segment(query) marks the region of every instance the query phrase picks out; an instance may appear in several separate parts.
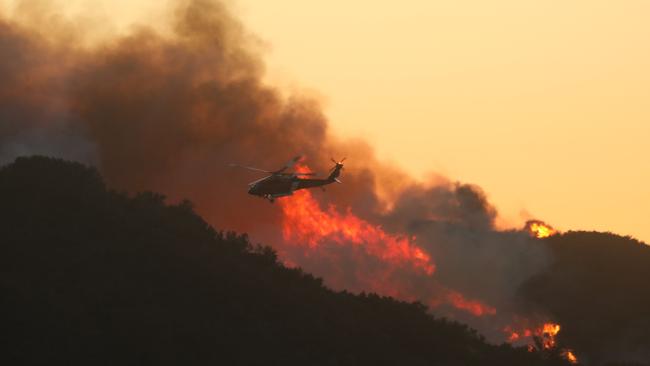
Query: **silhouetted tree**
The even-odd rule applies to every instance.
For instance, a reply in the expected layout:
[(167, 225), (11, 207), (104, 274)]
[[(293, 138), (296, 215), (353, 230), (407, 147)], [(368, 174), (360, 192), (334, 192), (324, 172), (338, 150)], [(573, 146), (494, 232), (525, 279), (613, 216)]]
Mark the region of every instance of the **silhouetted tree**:
[(43, 157), (29, 157), (0, 168), (0, 287), (2, 364), (7, 365), (148, 365), (487, 365), (566, 365), (564, 360), (551, 359), (508, 345), (492, 346), (468, 326), (430, 315), (421, 303), (408, 303), (377, 295), (334, 292), (323, 286), (322, 280), (295, 268), (286, 268), (278, 262), (276, 253), (267, 246), (252, 246), (246, 235), (215, 230), (196, 214), (188, 201), (167, 206), (164, 196), (146, 191), (132, 196), (107, 190), (96, 170), (79, 164)]
[(540, 310), (553, 316), (563, 327), (557, 338), (561, 343), (569, 345), (590, 364), (597, 365), (624, 359), (650, 365), (650, 246), (637, 240), (609, 233), (587, 232), (569, 232), (545, 239), (543, 245), (549, 245), (555, 261), (549, 269), (530, 279), (521, 286), (520, 293), (532, 310)]

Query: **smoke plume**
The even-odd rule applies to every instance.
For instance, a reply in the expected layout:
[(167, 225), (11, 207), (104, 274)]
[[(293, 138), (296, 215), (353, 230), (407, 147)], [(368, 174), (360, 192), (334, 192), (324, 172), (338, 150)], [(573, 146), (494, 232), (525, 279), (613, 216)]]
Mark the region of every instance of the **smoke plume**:
[[(173, 200), (188, 198), (214, 227), (249, 232), (254, 240), (274, 245), (285, 262), (322, 276), (331, 287), (356, 291), (375, 291), (405, 299), (422, 301), (440, 313), (470, 322), (494, 340), (503, 340), (501, 329), (519, 315), (515, 290), (523, 281), (547, 266), (548, 252), (526, 233), (497, 231), (493, 226), (497, 213), (479, 187), (451, 182), (417, 183), (397, 168), (378, 162), (370, 146), (362, 141), (342, 141), (333, 136), (318, 102), (302, 95), (285, 97), (263, 82), (264, 66), (256, 41), (221, 2), (205, 0), (177, 1), (169, 35), (145, 26), (91, 45), (63, 24), (49, 29), (40, 23), (5, 17), (0, 20), (0, 125), (0, 163), (4, 164), (21, 155), (43, 154), (81, 161), (97, 166), (112, 188), (130, 191), (152, 190), (162, 192)], [(282, 227), (287, 224), (284, 209), (246, 194), (247, 183), (260, 177), (228, 166), (232, 162), (273, 170), (295, 154), (304, 154), (312, 170), (323, 172), (330, 168), (329, 158), (347, 157), (342, 185), (308, 193), (331, 218), (343, 217), (348, 213), (402, 246), (424, 251), (436, 269), (429, 273), (363, 249), (364, 242), (352, 243), (340, 237), (324, 237), (309, 245), (298, 245), (295, 238), (283, 236)], [(49, 19), (51, 10), (41, 8), (39, 19)], [(293, 205), (290, 196), (282, 204)]]

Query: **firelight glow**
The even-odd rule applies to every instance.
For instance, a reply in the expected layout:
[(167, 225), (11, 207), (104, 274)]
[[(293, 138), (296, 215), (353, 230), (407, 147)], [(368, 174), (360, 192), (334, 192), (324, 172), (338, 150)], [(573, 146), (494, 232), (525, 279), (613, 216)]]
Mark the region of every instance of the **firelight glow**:
[[(319, 246), (331, 243), (342, 246), (352, 246), (368, 255), (378, 259), (383, 265), (383, 271), (389, 273), (398, 268), (406, 268), (426, 276), (435, 276), (435, 266), (431, 256), (416, 244), (416, 239), (389, 233), (355, 215), (348, 209), (343, 215), (338, 208), (332, 205), (323, 210), (308, 189), (295, 192), (291, 197), (277, 200), (283, 211), (283, 234), (285, 241), (299, 245), (306, 244), (305, 252), (316, 251)], [(438, 295), (431, 299), (421, 299), (433, 308), (446, 304), (477, 317), (492, 316), (497, 313), (497, 309), (474, 299), (470, 299), (456, 290), (440, 287)], [(387, 287), (383, 284), (374, 283), (373, 288), (382, 287), (385, 293), (397, 294), (401, 297), (412, 298), (405, 283), (395, 283)]]
[(650, 166), (646, 161), (650, 153), (650, 109), (647, 102), (650, 98), (650, 48), (645, 46), (650, 35), (650, 2), (635, 0), (518, 1), (514, 0), (408, 1), (352, 1), (334, 0), (325, 2), (241, 0), (236, 3), (246, 24), (268, 43), (268, 80), (292, 88), (306, 87), (320, 95), (336, 132), (348, 136), (362, 136), (371, 141), (380, 156), (396, 163), (415, 176), (426, 178), (431, 171), (455, 179), (480, 185), (498, 209), (507, 227), (519, 227), (532, 216), (544, 218), (563, 230), (577, 229), (610, 231), (650, 241), (650, 229), (645, 220), (650, 216)]
[[(441, 1), (411, 0), (400, 2), (367, 0), (314, 2), (295, 0), (235, 0), (227, 2), (266, 49), (267, 81), (288, 91), (312, 93), (322, 100), (335, 134), (368, 139), (382, 158), (392, 161), (417, 177), (426, 177), (433, 172), (482, 186), (500, 212), (504, 226), (518, 227), (533, 215), (551, 221), (559, 228), (610, 231), (650, 241), (650, 228), (645, 221), (650, 215), (650, 166), (646, 160), (650, 153), (650, 109), (647, 102), (650, 98), (650, 48), (645, 46), (650, 35), (650, 2), (635, 0), (608, 1), (602, 0), (550, 1), (484, 0)], [(51, 0), (65, 12), (86, 15), (87, 22), (105, 21), (120, 31), (137, 22), (153, 25), (166, 15), (164, 2), (153, 0)], [(11, 11), (19, 0), (0, 0), (0, 11)]]

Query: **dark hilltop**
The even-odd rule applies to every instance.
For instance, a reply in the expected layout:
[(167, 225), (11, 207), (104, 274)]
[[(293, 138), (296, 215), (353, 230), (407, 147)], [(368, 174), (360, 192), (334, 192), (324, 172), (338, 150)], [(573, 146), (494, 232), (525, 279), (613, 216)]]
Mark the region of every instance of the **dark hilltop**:
[(98, 172), (81, 164), (43, 157), (20, 158), (0, 169), (0, 231), (3, 235), (0, 243), (3, 365), (76, 364), (111, 365), (211, 364), (246, 365), (368, 365), (372, 364), (439, 365), (567, 365), (556, 351), (530, 352), (524, 347), (489, 344), (468, 326), (431, 315), (422, 304), (404, 302), (372, 294), (336, 292), (324, 287), (321, 280), (297, 268), (287, 268), (279, 263), (273, 248), (251, 244), (245, 235), (215, 230), (193, 211), (190, 202), (168, 205), (162, 195), (150, 192), (129, 195), (107, 189)]

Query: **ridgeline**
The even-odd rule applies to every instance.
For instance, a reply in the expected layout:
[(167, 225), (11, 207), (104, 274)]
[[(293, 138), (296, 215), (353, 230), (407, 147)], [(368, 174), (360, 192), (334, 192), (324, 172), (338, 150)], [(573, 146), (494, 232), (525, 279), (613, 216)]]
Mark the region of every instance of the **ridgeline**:
[(432, 316), (422, 304), (404, 302), (371, 294), (337, 293), (323, 286), (322, 280), (295, 268), (287, 268), (279, 263), (272, 248), (252, 245), (245, 235), (215, 230), (193, 211), (190, 202), (168, 205), (162, 195), (146, 192), (133, 195), (108, 190), (97, 171), (80, 164), (44, 157), (28, 157), (0, 168), (0, 296), (3, 350), (0, 361), (5, 365), (211, 365), (531, 365), (564, 365), (568, 363), (552, 352), (529, 352), (524, 348), (490, 344), (467, 326)]
[[(526, 281), (520, 289), (520, 294), (532, 311), (541, 311), (550, 315), (563, 326), (558, 338), (564, 344), (571, 345), (586, 365), (650, 365), (650, 246), (635, 239), (610, 233), (588, 232), (567, 232), (543, 240), (552, 250), (554, 261), (550, 268)], [(619, 364), (617, 360), (626, 360)]]

